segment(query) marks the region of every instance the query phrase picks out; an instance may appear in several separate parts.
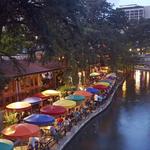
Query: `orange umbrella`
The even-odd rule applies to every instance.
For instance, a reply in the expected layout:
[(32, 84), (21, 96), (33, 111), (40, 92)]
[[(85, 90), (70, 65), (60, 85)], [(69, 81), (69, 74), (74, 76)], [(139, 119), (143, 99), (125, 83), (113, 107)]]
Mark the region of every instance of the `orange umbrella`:
[(6, 138), (11, 139), (23, 139), (21, 140), (25, 139), (29, 139), (27, 138), (31, 137), (35, 136), (33, 137), (38, 136), (39, 136), (40, 130), (40, 128), (38, 126), (26, 123), (23, 123), (19, 124), (15, 124), (2, 130), (2, 133)]
[(85, 96), (87, 98), (89, 98), (93, 95), (91, 93), (86, 91), (80, 90), (81, 91), (76, 91), (75, 90), (74, 95), (78, 95)]

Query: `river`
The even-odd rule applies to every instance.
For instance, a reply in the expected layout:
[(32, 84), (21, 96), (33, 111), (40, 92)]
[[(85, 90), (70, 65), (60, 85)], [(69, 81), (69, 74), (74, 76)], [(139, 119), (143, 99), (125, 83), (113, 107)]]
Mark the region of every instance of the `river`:
[(125, 81), (123, 85), (117, 92), (110, 107), (104, 112), (95, 118), (86, 125), (80, 131), (64, 149), (65, 150), (150, 150), (150, 72), (136, 70), (136, 71), (129, 76)]

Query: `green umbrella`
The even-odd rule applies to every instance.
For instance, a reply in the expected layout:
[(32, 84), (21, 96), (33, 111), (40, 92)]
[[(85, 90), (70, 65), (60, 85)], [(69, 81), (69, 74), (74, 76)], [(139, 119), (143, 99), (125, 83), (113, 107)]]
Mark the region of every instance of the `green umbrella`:
[(76, 95), (70, 95), (66, 97), (65, 98), (65, 99), (70, 100), (77, 101), (75, 102), (82, 101), (86, 98), (84, 96)]
[(4, 139), (0, 139), (0, 150), (13, 150), (13, 147), (14, 145), (12, 141)]

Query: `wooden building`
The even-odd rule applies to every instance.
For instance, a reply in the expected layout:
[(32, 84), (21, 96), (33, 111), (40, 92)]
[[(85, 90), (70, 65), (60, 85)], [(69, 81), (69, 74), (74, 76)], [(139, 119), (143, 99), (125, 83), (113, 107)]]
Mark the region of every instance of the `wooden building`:
[(4, 88), (2, 92), (1, 90), (0, 97), (0, 105), (3, 106), (4, 106), (9, 103), (22, 100), (27, 97), (32, 95), (45, 89), (51, 88), (55, 89), (56, 88), (60, 85), (63, 84), (62, 79), (63, 81), (62, 77), (63, 73), (66, 68), (62, 63), (58, 62), (54, 62), (48, 63), (43, 65), (35, 63), (28, 63), (27, 61), (23, 60), (19, 60), (16, 62), (20, 65), (16, 65), (18, 66), (17, 68), (11, 60), (3, 60), (1, 61), (0, 62), (0, 70), (5, 76), (9, 78), (9, 82)]

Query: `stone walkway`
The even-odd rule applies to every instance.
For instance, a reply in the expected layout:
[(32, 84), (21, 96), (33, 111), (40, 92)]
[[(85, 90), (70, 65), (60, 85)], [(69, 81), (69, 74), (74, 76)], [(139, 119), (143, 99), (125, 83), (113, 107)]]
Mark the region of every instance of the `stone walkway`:
[(96, 110), (92, 113), (87, 116), (86, 118), (79, 122), (78, 123), (76, 126), (72, 127), (71, 131), (66, 134), (67, 135), (63, 137), (59, 142), (59, 143), (54, 145), (51, 149), (54, 150), (63, 150), (63, 149), (80, 130), (86, 124), (92, 119), (98, 115), (106, 109), (107, 109), (107, 108), (111, 103), (113, 99), (113, 97), (117, 90), (120, 85), (122, 85), (123, 81), (122, 81), (118, 83), (114, 89), (113, 93), (110, 96), (103, 105), (100, 105), (102, 106), (96, 109), (98, 110)]

